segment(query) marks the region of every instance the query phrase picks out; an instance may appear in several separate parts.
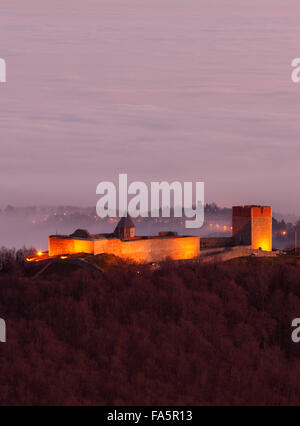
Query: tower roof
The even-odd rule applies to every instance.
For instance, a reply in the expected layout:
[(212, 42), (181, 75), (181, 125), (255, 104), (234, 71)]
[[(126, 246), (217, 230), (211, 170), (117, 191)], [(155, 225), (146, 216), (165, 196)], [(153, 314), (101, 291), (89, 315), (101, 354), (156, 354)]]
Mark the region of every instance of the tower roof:
[(120, 229), (124, 229), (135, 228), (134, 224), (128, 212), (126, 217), (122, 217), (117, 225), (115, 229), (115, 232)]
[(93, 238), (93, 237), (87, 230), (83, 229), (77, 229), (74, 233), (70, 235), (73, 238), (85, 238), (85, 239), (89, 238)]

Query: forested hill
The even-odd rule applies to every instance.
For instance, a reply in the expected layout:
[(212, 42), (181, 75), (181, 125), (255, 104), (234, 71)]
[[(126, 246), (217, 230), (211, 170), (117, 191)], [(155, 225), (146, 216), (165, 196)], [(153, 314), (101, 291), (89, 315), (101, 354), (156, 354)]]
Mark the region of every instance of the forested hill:
[(291, 342), (291, 320), (300, 316), (300, 267), (292, 260), (239, 259), (233, 262), (213, 265), (167, 263), (160, 269), (130, 265), (113, 267), (104, 274), (81, 270), (34, 279), (28, 277), (22, 267), (0, 273), (0, 316), (7, 322), (7, 343), (0, 343), (0, 404), (7, 404), (156, 404), (191, 405), (208, 404), (300, 404), (300, 345)]

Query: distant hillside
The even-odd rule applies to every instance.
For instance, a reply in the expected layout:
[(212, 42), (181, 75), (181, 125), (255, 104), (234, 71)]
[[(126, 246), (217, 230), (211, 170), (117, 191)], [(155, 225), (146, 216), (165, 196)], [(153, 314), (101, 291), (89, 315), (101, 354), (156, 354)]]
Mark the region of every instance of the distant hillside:
[(291, 341), (291, 320), (300, 316), (300, 269), (296, 259), (259, 259), (249, 258), (216, 265), (205, 265), (189, 263), (167, 263), (160, 269), (155, 270), (145, 267), (112, 265), (104, 274), (85, 270), (69, 270), (62, 275), (59, 270), (48, 276), (40, 276), (33, 280), (27, 276), (22, 263), (19, 268), (8, 268), (0, 273), (0, 316), (7, 321), (7, 343), (1, 344), (0, 359), (1, 390), (0, 404), (101, 404), (132, 405), (155, 404), (160, 405), (243, 404), (300, 404), (300, 384), (298, 378), (300, 347)]

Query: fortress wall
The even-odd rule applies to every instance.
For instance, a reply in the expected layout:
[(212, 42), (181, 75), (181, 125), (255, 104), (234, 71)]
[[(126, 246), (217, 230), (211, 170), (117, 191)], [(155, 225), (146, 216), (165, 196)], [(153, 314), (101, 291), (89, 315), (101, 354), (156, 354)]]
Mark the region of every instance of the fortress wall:
[(228, 247), (233, 245), (233, 238), (231, 237), (207, 237), (205, 238), (201, 237), (200, 241), (200, 245), (201, 249), (204, 248), (211, 248)]
[(123, 257), (129, 257), (133, 260), (140, 262), (162, 261), (168, 258), (175, 260), (182, 259), (192, 259), (200, 254), (200, 237), (175, 238), (177, 237), (172, 238), (159, 238), (131, 241), (123, 242), (122, 247), (122, 253)]
[(94, 240), (80, 240), (69, 238), (58, 238), (54, 236), (49, 238), (49, 256), (56, 256), (68, 254), (84, 253), (88, 253), (96, 255), (103, 253), (110, 253), (120, 257), (138, 262), (143, 262), (162, 261), (170, 258), (174, 260), (185, 259), (191, 259), (200, 255), (200, 237), (177, 237), (155, 238), (136, 239), (123, 241), (116, 238), (110, 239)]
[(95, 242), (95, 255), (103, 252), (112, 253), (122, 258), (132, 260), (138, 262), (164, 261), (168, 257), (175, 260), (182, 259), (192, 259), (200, 254), (200, 237), (174, 238), (155, 238), (131, 240), (123, 241), (116, 239), (107, 240), (103, 242)]
[(236, 246), (229, 248), (225, 248), (221, 251), (217, 253), (211, 253), (211, 250), (204, 250), (201, 254), (201, 262), (222, 262), (237, 258), (252, 256), (263, 257), (275, 257), (277, 253), (257, 250), (253, 250), (250, 246)]
[(97, 255), (102, 253), (106, 253), (115, 254), (116, 256), (120, 256), (121, 252), (121, 248), (122, 242), (121, 240), (117, 238), (112, 238), (114, 239), (110, 239), (96, 240), (94, 243), (94, 255)]
[(77, 240), (70, 238), (60, 238), (53, 236), (55, 237), (49, 237), (49, 256), (55, 256), (67, 254), (86, 253), (94, 254), (94, 240)]
[(233, 207), (232, 218), (232, 223), (234, 243), (237, 245), (251, 245), (251, 209), (241, 209), (237, 207)]
[(264, 216), (260, 217), (252, 217), (252, 243), (251, 245), (252, 249), (256, 249), (260, 248), (265, 251), (272, 251), (272, 216)]

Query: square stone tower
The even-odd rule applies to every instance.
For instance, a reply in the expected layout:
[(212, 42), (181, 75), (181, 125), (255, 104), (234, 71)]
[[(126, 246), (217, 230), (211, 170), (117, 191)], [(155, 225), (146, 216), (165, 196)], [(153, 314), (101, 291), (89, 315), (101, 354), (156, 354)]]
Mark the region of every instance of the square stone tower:
[(237, 245), (246, 245), (251, 246), (252, 249), (258, 249), (260, 248), (265, 251), (272, 251), (272, 207), (266, 206), (248, 205), (250, 206), (234, 206), (232, 209), (232, 222), (234, 243)]

